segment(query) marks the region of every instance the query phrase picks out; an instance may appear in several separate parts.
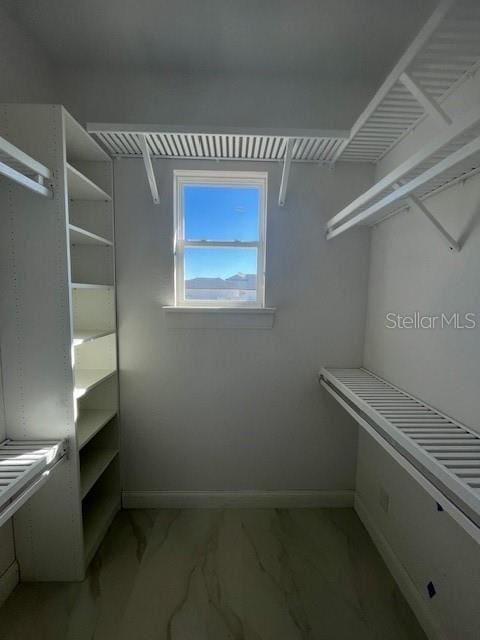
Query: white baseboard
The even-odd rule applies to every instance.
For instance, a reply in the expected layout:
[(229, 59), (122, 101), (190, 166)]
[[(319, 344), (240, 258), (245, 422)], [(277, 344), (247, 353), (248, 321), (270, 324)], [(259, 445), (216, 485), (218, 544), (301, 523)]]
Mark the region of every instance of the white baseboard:
[(18, 564), (15, 560), (4, 573), (0, 577), (0, 607), (3, 604), (17, 585), (19, 581), (19, 569)]
[(342, 490), (340, 491), (182, 491), (124, 491), (122, 495), (122, 504), (125, 509), (146, 508), (324, 508), (329, 507), (336, 508), (353, 507), (354, 495), (353, 491)]
[(365, 504), (357, 493), (354, 500), (354, 507), (357, 514), (367, 530), (370, 536), (402, 593), (412, 609), (429, 640), (448, 640), (436, 621), (406, 570), (381, 531), (377, 526), (368, 511)]

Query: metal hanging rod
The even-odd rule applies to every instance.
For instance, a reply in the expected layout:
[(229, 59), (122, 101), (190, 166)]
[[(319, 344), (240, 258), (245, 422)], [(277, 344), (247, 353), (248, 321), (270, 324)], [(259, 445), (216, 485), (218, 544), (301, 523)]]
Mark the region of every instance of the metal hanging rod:
[(0, 174), (20, 185), (36, 193), (45, 197), (52, 197), (52, 192), (50, 188), (44, 185), (44, 181), (52, 179), (52, 173), (48, 168), (30, 156), (4, 138), (0, 136)]

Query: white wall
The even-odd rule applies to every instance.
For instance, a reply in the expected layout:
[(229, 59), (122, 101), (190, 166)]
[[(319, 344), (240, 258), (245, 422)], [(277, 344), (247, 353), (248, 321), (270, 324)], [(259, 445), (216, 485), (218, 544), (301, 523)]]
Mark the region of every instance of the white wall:
[(278, 128), (349, 129), (363, 106), (367, 103), (375, 87), (358, 79), (343, 83), (334, 80), (323, 86), (317, 79), (305, 77), (233, 74), (228, 75), (203, 73), (189, 75), (177, 73), (169, 74), (137, 71), (107, 72), (92, 70), (73, 73), (71, 69), (66, 70), (59, 68), (59, 81), (61, 88), (61, 100), (81, 122), (153, 123), (192, 126), (217, 126)]
[(120, 160), (115, 163), (117, 264), (120, 355), (123, 486), (126, 491), (171, 490), (338, 490), (354, 488), (357, 432), (355, 425), (318, 385), (317, 373), (323, 364), (356, 366), (361, 363), (368, 264), (368, 233), (356, 231), (331, 244), (324, 241), (324, 222), (355, 193), (365, 188), (371, 181), (371, 168), (343, 166), (333, 171), (313, 165), (293, 166), (286, 208), (277, 208), (281, 165), (252, 163), (227, 164), (228, 169), (269, 171), (269, 193), (267, 259), (267, 304), (279, 308), (273, 330), (181, 330), (168, 328), (162, 305), (173, 303), (172, 206), (173, 168), (224, 168), (216, 163), (176, 163), (161, 160), (155, 164), (162, 205), (153, 206), (141, 160)]
[[(450, 251), (427, 219), (416, 211), (400, 214), (378, 225), (372, 232), (370, 277), (364, 362), (367, 367), (455, 418), (480, 431), (480, 396), (478, 392), (480, 377), (480, 288), (478, 282), (480, 270), (480, 176), (475, 176), (464, 183), (460, 183), (428, 201), (429, 208), (456, 238), (465, 236), (465, 244), (459, 253)], [(419, 329), (387, 329), (384, 316), (390, 312), (409, 314), (416, 311), (429, 315), (475, 312), (478, 328), (459, 330), (449, 328), (433, 330)]]
[(53, 69), (48, 58), (32, 36), (17, 24), (1, 6), (0, 8), (0, 59), (2, 63), (0, 67), (0, 102), (32, 102), (47, 103), (55, 101), (55, 78)]
[[(431, 640), (478, 640), (480, 625), (480, 556), (478, 544), (444, 511), (438, 511), (436, 503), (378, 443), (362, 430), (359, 437), (359, 450), (357, 480), (357, 494), (377, 536), (384, 539), (407, 576), (406, 581), (411, 584), (408, 592), (423, 610), (416, 613), (432, 631)], [(380, 491), (386, 491), (390, 498), (387, 514), (380, 505)], [(427, 585), (432, 580), (436, 593), (432, 599), (428, 596)]]

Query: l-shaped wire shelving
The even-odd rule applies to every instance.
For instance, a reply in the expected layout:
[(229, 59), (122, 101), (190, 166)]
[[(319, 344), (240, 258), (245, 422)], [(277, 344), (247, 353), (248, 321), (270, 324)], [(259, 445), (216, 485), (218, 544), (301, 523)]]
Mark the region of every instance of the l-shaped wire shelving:
[(445, 188), (476, 173), (480, 168), (480, 110), (476, 108), (456, 120), (445, 110), (444, 101), (463, 83), (475, 74), (480, 66), (480, 5), (470, 0), (443, 0), (389, 75), (354, 125), (350, 136), (337, 151), (334, 161), (363, 162), (377, 163), (429, 115), (438, 125), (439, 135), (327, 221), (327, 238), (331, 239), (358, 225), (372, 225), (408, 207), (415, 207), (429, 218), (451, 249), (459, 250), (460, 246), (432, 215), (424, 203), (424, 199)]

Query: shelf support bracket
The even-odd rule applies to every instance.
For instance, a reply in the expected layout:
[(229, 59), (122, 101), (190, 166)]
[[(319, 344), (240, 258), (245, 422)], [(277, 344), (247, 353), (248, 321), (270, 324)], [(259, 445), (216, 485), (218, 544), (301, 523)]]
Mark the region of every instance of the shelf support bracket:
[(154, 173), (152, 163), (150, 151), (148, 147), (147, 139), (145, 134), (138, 134), (138, 140), (142, 153), (148, 180), (154, 204), (159, 204), (160, 202), (158, 190)]
[(415, 208), (425, 215), (427, 218), (433, 225), (451, 250), (459, 252), (461, 247), (457, 241), (448, 233), (442, 225), (435, 217), (426, 206), (418, 197), (412, 195), (407, 197), (407, 201), (410, 206)]
[(406, 88), (421, 105), (427, 113), (428, 113), (442, 126), (447, 126), (451, 124), (452, 120), (435, 99), (428, 95), (426, 91), (408, 74), (405, 72), (400, 75), (399, 79)]
[[(416, 209), (425, 215), (441, 236), (451, 250), (459, 252), (461, 248), (459, 243), (450, 235), (422, 201), (415, 195), (411, 194), (406, 199), (407, 204), (412, 208)], [(392, 185), (395, 190), (401, 187), (403, 183), (398, 181)]]
[(287, 190), (293, 151), (294, 142), (294, 138), (286, 138), (283, 168), (278, 203), (281, 208), (285, 205), (286, 195)]

